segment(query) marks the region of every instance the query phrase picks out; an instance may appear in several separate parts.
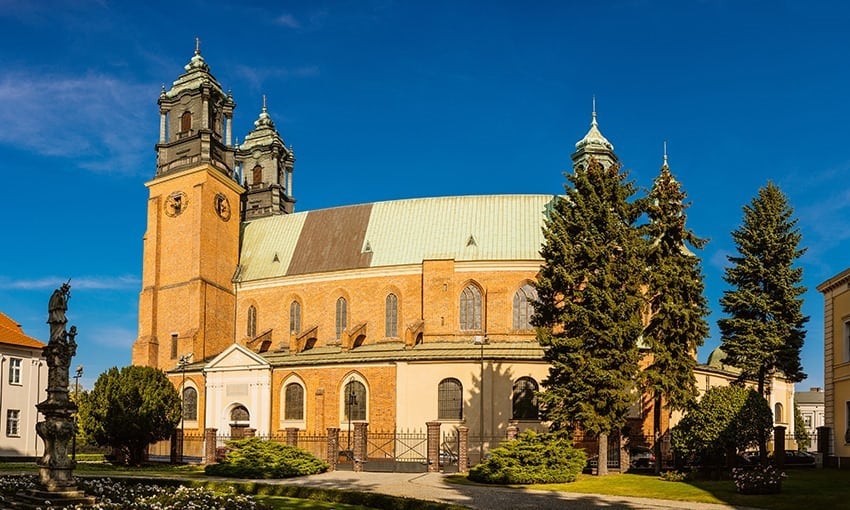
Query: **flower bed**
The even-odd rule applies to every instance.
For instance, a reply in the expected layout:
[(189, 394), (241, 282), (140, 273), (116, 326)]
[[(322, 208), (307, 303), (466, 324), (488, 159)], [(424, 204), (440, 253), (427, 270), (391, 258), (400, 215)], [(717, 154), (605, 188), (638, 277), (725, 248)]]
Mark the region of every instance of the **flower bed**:
[[(83, 479), (77, 478), (77, 487), (88, 495), (97, 497), (96, 505), (85, 508), (99, 510), (118, 510), (122, 509), (133, 510), (205, 510), (213, 508), (223, 510), (259, 510), (267, 508), (249, 496), (234, 494), (221, 494), (205, 489), (180, 486), (176, 487), (128, 482), (106, 478), (100, 479)], [(25, 490), (38, 488), (37, 476), (0, 476), (0, 507), (11, 496)], [(52, 508), (49, 502), (45, 502), (45, 508)]]
[(737, 468), (732, 470), (732, 477), (739, 493), (744, 494), (775, 494), (781, 492), (782, 481), (786, 476), (786, 474), (778, 470), (772, 465), (760, 465), (746, 469)]

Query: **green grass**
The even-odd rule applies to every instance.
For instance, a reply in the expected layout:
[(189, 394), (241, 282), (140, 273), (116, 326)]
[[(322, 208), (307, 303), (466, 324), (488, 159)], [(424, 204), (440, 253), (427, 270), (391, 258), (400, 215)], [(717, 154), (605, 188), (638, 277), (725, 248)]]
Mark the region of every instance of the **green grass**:
[(588, 493), (707, 503), (719, 503), (776, 510), (798, 510), (802, 508), (828, 509), (846, 507), (850, 482), (850, 470), (820, 469), (788, 469), (780, 494), (768, 495), (742, 495), (737, 492), (732, 480), (694, 480), (682, 482), (669, 482), (648, 474), (614, 474), (604, 477), (581, 475), (576, 482), (564, 484), (533, 485), (528, 488), (579, 493)]
[(368, 507), (357, 505), (353, 505), (338, 503), (276, 496), (256, 496), (255, 499), (264, 504), (276, 510), (281, 509), (308, 510), (373, 510)]

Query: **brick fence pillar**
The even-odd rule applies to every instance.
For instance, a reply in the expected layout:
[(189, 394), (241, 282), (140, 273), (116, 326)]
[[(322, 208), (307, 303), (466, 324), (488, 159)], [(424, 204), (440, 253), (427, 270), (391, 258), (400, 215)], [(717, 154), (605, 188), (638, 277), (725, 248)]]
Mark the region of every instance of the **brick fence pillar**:
[(516, 440), (518, 436), (519, 430), (519, 428), (514, 424), (512, 424), (507, 427), (506, 432), (506, 436), (507, 440)]
[(183, 453), (184, 433), (183, 429), (175, 429), (174, 433), (172, 434), (170, 448), (170, 463), (179, 464), (183, 463)]
[(326, 461), (330, 466), (328, 471), (335, 471), (338, 463), (339, 451), (339, 435), (340, 429), (337, 427), (329, 427), (327, 430), (327, 454)]
[(785, 453), (786, 427), (782, 426), (774, 426), (774, 460), (778, 467), (784, 467)]
[(299, 429), (295, 427), (290, 427), (285, 429), (286, 435), (286, 444), (292, 446), (297, 446), (298, 440), (298, 433)]
[(427, 430), (427, 472), (438, 472), (440, 469), (439, 463), (440, 441), (440, 429), (441, 423), (437, 421), (426, 422)]
[(204, 464), (212, 464), (216, 462), (217, 436), (217, 428), (206, 428), (204, 432)]
[(465, 426), (460, 426), (457, 428), (458, 434), (458, 471), (462, 473), (468, 472), (469, 466), (469, 450), (468, 446), (469, 438), (469, 428)]
[(354, 442), (353, 453), (354, 461), (353, 470), (356, 472), (362, 472), (367, 458), (367, 432), (368, 422), (359, 421), (354, 424)]
[(245, 428), (244, 431), (244, 438), (248, 438), (255, 437), (256, 435), (256, 429), (254, 428)]

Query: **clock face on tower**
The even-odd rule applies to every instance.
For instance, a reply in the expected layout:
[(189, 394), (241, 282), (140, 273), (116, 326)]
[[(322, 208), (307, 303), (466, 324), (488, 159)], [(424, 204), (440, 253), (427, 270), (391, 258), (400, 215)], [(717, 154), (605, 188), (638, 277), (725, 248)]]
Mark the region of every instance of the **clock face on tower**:
[(164, 207), (165, 207), (165, 214), (171, 217), (175, 217), (182, 213), (188, 206), (188, 198), (185, 193), (181, 191), (173, 192), (166, 198)]
[(217, 193), (214, 200), (214, 207), (216, 212), (220, 218), (224, 221), (228, 221), (231, 216), (231, 209), (229, 201), (225, 195), (221, 193)]

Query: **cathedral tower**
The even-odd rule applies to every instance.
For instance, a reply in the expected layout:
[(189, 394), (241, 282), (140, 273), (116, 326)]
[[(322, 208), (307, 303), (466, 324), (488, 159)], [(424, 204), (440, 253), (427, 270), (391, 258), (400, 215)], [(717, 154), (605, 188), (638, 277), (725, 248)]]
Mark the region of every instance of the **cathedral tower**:
[(287, 149), (267, 111), (265, 96), (262, 109), (258, 119), (254, 123), (255, 129), (250, 132), (236, 151), (236, 160), (243, 170), (244, 187), (247, 191), (243, 198), (244, 219), (248, 220), (271, 215), (293, 213), (295, 201), (292, 194), (292, 177), (295, 159), (292, 148)]
[(233, 343), (235, 298), (231, 280), (238, 264), (241, 196), (244, 190), (235, 178), (235, 151), (231, 143), (231, 120), (235, 104), (230, 94), (223, 91), (196, 47), (195, 53), (169, 91), (163, 89), (158, 101), (161, 115), (156, 174), (146, 185), (149, 190), (147, 229), (144, 238), (142, 288), (139, 305), (139, 335), (133, 347), (133, 364), (173, 369), (181, 357), (192, 353), (194, 361), (211, 358)]
[(593, 158), (607, 168), (612, 165), (619, 164), (619, 160), (615, 154), (613, 146), (602, 134), (598, 127), (595, 101), (595, 97), (593, 101), (592, 118), (590, 128), (586, 135), (576, 144), (576, 152), (571, 155), (574, 167), (585, 167), (590, 158)]

